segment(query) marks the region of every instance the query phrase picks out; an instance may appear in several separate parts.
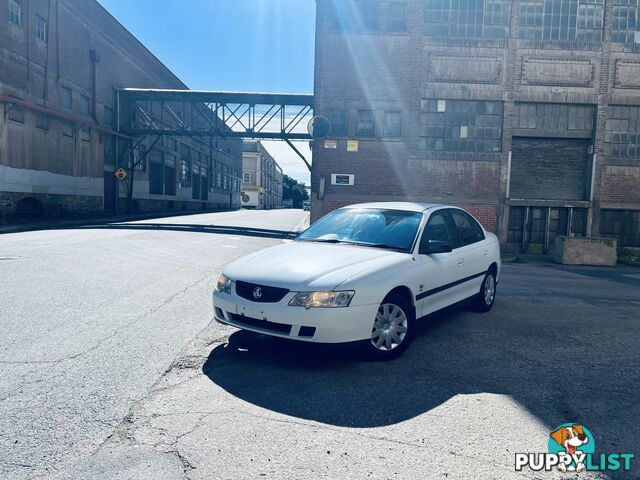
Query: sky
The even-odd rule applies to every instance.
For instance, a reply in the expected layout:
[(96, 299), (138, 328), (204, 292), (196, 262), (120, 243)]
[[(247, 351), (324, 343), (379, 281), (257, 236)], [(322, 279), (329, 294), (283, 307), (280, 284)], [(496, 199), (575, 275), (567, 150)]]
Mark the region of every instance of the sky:
[[(289, 93), (313, 93), (315, 14), (315, 0), (99, 0), (102, 5), (151, 51), (191, 89), (208, 90)], [(265, 142), (265, 146), (288, 175), (309, 184), (309, 171), (300, 158), (283, 142)], [(308, 141), (295, 145), (311, 161)]]

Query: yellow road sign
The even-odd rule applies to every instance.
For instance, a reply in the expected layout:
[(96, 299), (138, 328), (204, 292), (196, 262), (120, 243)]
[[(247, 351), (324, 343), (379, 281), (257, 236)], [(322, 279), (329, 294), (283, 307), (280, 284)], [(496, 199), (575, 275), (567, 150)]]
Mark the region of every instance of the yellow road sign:
[(128, 173), (123, 168), (119, 168), (114, 174), (120, 181), (123, 181), (128, 175)]

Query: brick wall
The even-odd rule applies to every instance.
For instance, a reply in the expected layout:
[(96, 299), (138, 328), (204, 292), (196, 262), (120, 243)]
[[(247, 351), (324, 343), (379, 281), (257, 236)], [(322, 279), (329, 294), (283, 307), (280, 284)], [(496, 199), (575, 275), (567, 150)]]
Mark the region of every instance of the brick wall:
[[(313, 142), (314, 168), (312, 175), (313, 219), (340, 205), (369, 201), (406, 200), (465, 205), (505, 242), (510, 201), (507, 197), (509, 156), (513, 144), (515, 104), (519, 102), (585, 104), (593, 105), (597, 113), (594, 132), (576, 172), (562, 164), (562, 158), (544, 172), (534, 169), (530, 173), (532, 183), (544, 182), (544, 188), (534, 188), (531, 206), (555, 200), (558, 207), (569, 206), (567, 197), (579, 196), (589, 209), (589, 232), (597, 233), (598, 205), (615, 203), (620, 208), (640, 209), (639, 185), (635, 170), (605, 171), (613, 166), (640, 167), (640, 158), (624, 161), (606, 157), (604, 146), (608, 104), (640, 105), (640, 82), (637, 77), (640, 54), (638, 46), (609, 43), (614, 2), (606, 2), (604, 42), (535, 41), (519, 39), (521, 0), (511, 1), (510, 38), (501, 40), (426, 37), (425, 0), (407, 0), (407, 33), (340, 33), (334, 28), (331, 5), (335, 0), (317, 0), (316, 78), (316, 114), (327, 115), (333, 110), (347, 110), (350, 116), (347, 136), (337, 139), (337, 149), (326, 149), (322, 141)], [(502, 151), (489, 154), (430, 152), (419, 149), (421, 100), (426, 98), (489, 100), (503, 101)], [(402, 136), (398, 139), (384, 139), (381, 132), (384, 110), (402, 110)], [(376, 136), (372, 139), (357, 138), (356, 119), (359, 108), (375, 110)], [(333, 173), (355, 174), (355, 186), (332, 186), (330, 180)], [(574, 185), (571, 195), (554, 195), (567, 175), (574, 175), (564, 183)], [(590, 197), (592, 153), (596, 155), (593, 202)], [(347, 152), (347, 140), (359, 140), (359, 152)], [(554, 170), (558, 171), (555, 187), (543, 177)], [(317, 197), (322, 177), (325, 183), (323, 201)], [(381, 2), (380, 23), (385, 24), (385, 2)], [(584, 194), (578, 194), (584, 184)]]
[[(45, 0), (23, 1), (23, 21), (20, 27), (7, 21), (7, 1), (0, 0), (0, 96), (14, 96), (33, 106), (46, 108), (72, 117), (74, 133), (70, 137), (63, 133), (64, 122), (51, 115), (46, 130), (36, 128), (36, 111), (25, 109), (23, 122), (0, 121), (0, 165), (26, 170), (23, 183), (29, 184), (31, 171), (44, 171), (71, 177), (102, 178), (105, 171), (113, 172), (114, 166), (105, 164), (105, 145), (111, 138), (103, 129), (113, 127), (104, 116), (108, 108), (115, 110), (115, 87), (162, 88), (185, 89), (185, 85), (142, 44), (116, 20), (95, 0), (63, 0), (52, 2)], [(218, 150), (214, 150), (214, 159), (220, 164), (236, 170), (240, 176), (242, 169), (242, 141), (238, 139), (217, 139)], [(35, 15), (48, 20), (49, 46), (35, 38)], [(177, 185), (177, 196), (166, 196), (166, 202), (180, 199), (191, 201), (191, 189)], [(209, 145), (189, 139), (177, 139), (204, 154), (209, 154)], [(72, 108), (65, 108), (60, 101), (63, 86), (72, 91)], [(136, 195), (148, 205), (166, 205), (163, 201), (157, 201), (136, 189)], [(97, 52), (100, 60), (96, 65), (95, 100), (91, 51)], [(82, 124), (90, 128), (89, 141), (82, 140), (79, 129)], [(136, 172), (136, 181), (149, 182), (148, 168), (146, 172)], [(82, 96), (89, 99), (90, 109), (88, 113), (81, 110)], [(91, 194), (102, 199), (105, 191), (98, 186)], [(45, 191), (50, 185), (32, 185), (34, 191)], [(228, 199), (230, 191), (216, 191)], [(199, 209), (200, 200), (193, 200)], [(218, 206), (210, 201), (211, 208)], [(179, 151), (176, 156), (179, 167)], [(52, 197), (45, 197), (50, 203)]]

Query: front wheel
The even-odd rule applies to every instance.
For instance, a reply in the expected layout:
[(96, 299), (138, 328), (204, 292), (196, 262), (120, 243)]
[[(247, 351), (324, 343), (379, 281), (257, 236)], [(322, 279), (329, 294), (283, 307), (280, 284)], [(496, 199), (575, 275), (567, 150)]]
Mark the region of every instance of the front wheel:
[(491, 310), (495, 302), (496, 294), (496, 278), (494, 273), (490, 272), (486, 274), (486, 275), (481, 286), (480, 291), (472, 300), (471, 305), (474, 311), (481, 312), (487, 312)]
[(371, 337), (366, 343), (366, 348), (370, 358), (377, 360), (390, 360), (398, 357), (407, 349), (413, 337), (414, 331), (414, 318), (412, 306), (402, 295), (392, 294), (385, 298), (379, 307), (372, 326)]

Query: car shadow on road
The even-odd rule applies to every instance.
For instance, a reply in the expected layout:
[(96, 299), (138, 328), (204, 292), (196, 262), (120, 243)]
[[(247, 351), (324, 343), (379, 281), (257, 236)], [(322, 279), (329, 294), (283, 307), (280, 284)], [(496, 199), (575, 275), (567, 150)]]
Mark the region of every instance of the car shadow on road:
[(62, 229), (125, 230), (152, 231), (161, 231), (182, 232), (197, 233), (220, 234), (238, 236), (242, 236), (279, 239), (294, 239), (299, 232), (245, 227), (190, 224), (171, 224), (149, 223), (109, 223), (107, 224), (89, 225), (60, 228)]
[[(202, 370), (216, 384), (232, 394), (248, 402), (279, 413), (332, 425), (362, 428), (384, 426), (404, 421), (429, 411), (459, 394), (493, 393), (510, 396), (550, 428), (572, 421), (585, 423), (615, 450), (621, 431), (626, 432), (619, 446), (627, 451), (640, 451), (640, 434), (636, 416), (640, 413), (637, 400), (640, 375), (636, 366), (620, 364), (625, 355), (611, 348), (629, 342), (624, 333), (612, 331), (607, 341), (594, 342), (592, 336), (603, 332), (568, 330), (571, 336), (563, 338), (557, 331), (541, 331), (539, 323), (522, 321), (514, 328), (514, 319), (506, 313), (492, 318), (456, 308), (435, 314), (421, 323), (416, 340), (403, 356), (391, 362), (364, 362), (344, 346), (327, 346), (296, 343), (241, 331), (233, 334), (227, 343), (214, 348)], [(568, 318), (558, 323), (557, 328), (562, 329), (575, 323), (575, 318)], [(630, 340), (633, 347), (638, 346), (638, 340)]]

